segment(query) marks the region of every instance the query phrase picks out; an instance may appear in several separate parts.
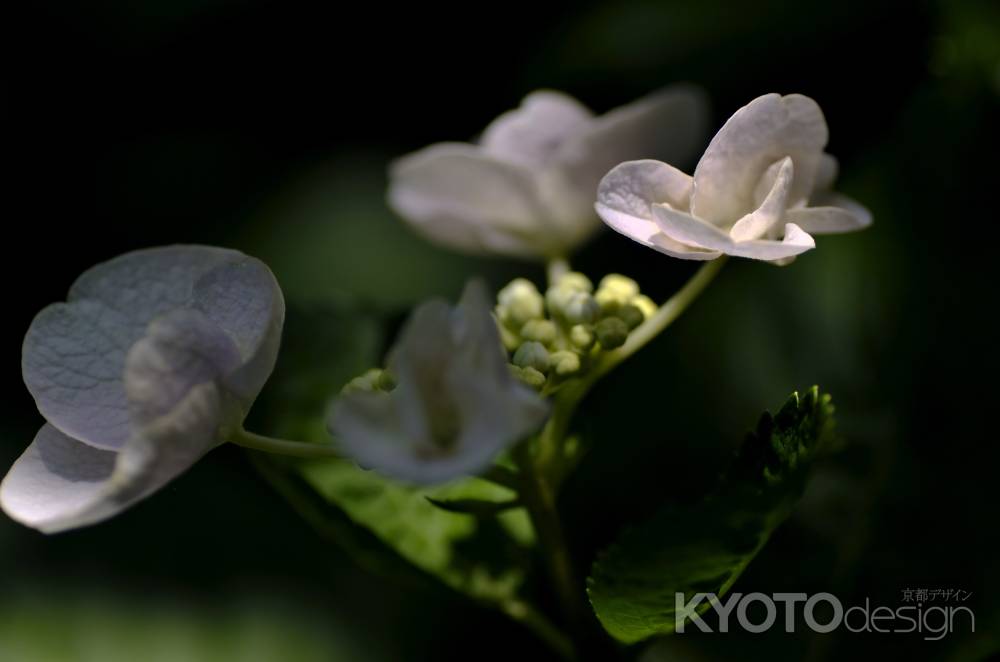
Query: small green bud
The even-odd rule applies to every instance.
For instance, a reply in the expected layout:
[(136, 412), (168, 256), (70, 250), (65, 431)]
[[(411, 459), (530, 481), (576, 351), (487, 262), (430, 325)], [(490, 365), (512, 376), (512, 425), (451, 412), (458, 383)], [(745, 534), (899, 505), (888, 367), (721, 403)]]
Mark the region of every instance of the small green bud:
[(395, 389), (397, 385), (397, 381), (394, 374), (388, 370), (381, 370), (376, 381), (375, 385), (378, 390), (386, 392), (389, 392)]
[(395, 379), (388, 371), (377, 368), (373, 368), (354, 378), (342, 388), (341, 394), (346, 395), (357, 393), (370, 393), (378, 391), (391, 391), (395, 386)]
[(581, 292), (577, 292), (571, 296), (562, 310), (562, 315), (570, 325), (592, 323), (597, 319), (600, 313), (600, 309), (596, 301), (591, 295)]
[(553, 286), (546, 291), (545, 298), (545, 304), (551, 316), (554, 317), (561, 315), (561, 311), (564, 309), (570, 298), (574, 296), (577, 292), (570, 288), (564, 288), (557, 286)]
[(624, 321), (616, 317), (607, 317), (596, 324), (595, 329), (595, 334), (603, 349), (608, 350), (614, 349), (624, 344), (627, 338), (629, 330)]
[(589, 293), (593, 292), (593, 284), (584, 274), (577, 272), (568, 272), (559, 278), (555, 285), (556, 287), (568, 289), (579, 292)]
[(569, 336), (571, 344), (575, 347), (581, 350), (589, 349), (593, 344), (595, 339), (592, 331), (583, 325), (575, 325), (570, 329)]
[(617, 312), (614, 316), (620, 319), (625, 323), (629, 330), (636, 328), (644, 320), (644, 316), (641, 310), (636, 306), (632, 304), (624, 304)]
[(609, 274), (601, 279), (601, 283), (597, 289), (598, 292), (602, 291), (616, 294), (620, 297), (622, 301), (626, 301), (639, 294), (639, 284), (627, 276), (623, 276), (620, 274)]
[(544, 373), (549, 369), (550, 359), (548, 351), (541, 343), (533, 341), (529, 341), (523, 343), (516, 351), (513, 357), (513, 363), (517, 366), (524, 368), (530, 367)]
[(544, 317), (544, 299), (533, 283), (523, 278), (519, 278), (512, 281), (498, 293), (498, 304), (496, 310), (498, 317), (503, 324), (512, 330), (516, 331), (523, 327), (525, 323), (533, 319), (539, 319)]
[(620, 304), (626, 303), (640, 292), (638, 284), (634, 280), (619, 274), (609, 274), (602, 279), (595, 295), (602, 304), (606, 301), (614, 301)]
[(520, 330), (520, 335), (524, 340), (535, 341), (547, 346), (556, 340), (557, 334), (557, 328), (553, 321), (542, 319), (528, 321)]
[(566, 350), (562, 350), (551, 353), (550, 362), (555, 374), (560, 377), (567, 377), (580, 371), (581, 364), (579, 355), (574, 352)]
[(644, 319), (648, 319), (656, 313), (657, 309), (655, 302), (647, 296), (641, 294), (634, 297), (628, 302), (632, 305), (636, 307), (642, 312)]
[(507, 327), (505, 324), (501, 323), (496, 314), (494, 314), (494, 318), (503, 346), (508, 352), (512, 352), (518, 347), (521, 342), (519, 334)]
[(515, 365), (509, 365), (511, 373), (515, 378), (535, 389), (539, 389), (545, 384), (546, 380), (545, 375), (534, 368), (530, 367), (522, 367)]

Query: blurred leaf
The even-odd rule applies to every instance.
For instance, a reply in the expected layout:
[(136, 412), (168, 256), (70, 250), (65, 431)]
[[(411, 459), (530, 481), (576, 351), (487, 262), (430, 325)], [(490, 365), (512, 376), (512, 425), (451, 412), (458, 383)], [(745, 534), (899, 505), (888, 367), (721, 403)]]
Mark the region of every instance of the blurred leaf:
[(811, 462), (830, 435), (833, 423), (831, 399), (813, 387), (801, 397), (794, 393), (775, 417), (765, 412), (755, 431), (748, 436), (720, 488), (703, 502), (687, 508), (673, 505), (662, 508), (651, 520), (629, 529), (594, 563), (587, 587), (594, 610), (607, 631), (620, 641), (630, 644), (658, 634), (672, 633), (675, 626), (675, 593), (683, 592), (688, 600), (697, 592), (724, 594), (767, 541), (773, 531), (787, 518), (803, 490)]
[(42, 662), (215, 662), (221, 660), (238, 660), (242, 662), (269, 662), (278, 659), (289, 662), (332, 662), (363, 659), (382, 659), (378, 653), (365, 646), (336, 623), (293, 605), (265, 603), (257, 599), (239, 602), (239, 608), (218, 608), (166, 600), (161, 596), (156, 601), (111, 599), (92, 595), (49, 595), (45, 597), (7, 594), (0, 606), (0, 659), (7, 661)]
[[(510, 509), (486, 520), (446, 511), (430, 503), (429, 498), (445, 503), (477, 501), (508, 502), (515, 496), (512, 490), (475, 478), (429, 488), (406, 486), (342, 460), (297, 463), (299, 477), (275, 459), (261, 456), (258, 461), (263, 472), (313, 526), (337, 540), (365, 566), (398, 574), (400, 556), (414, 567), (445, 582), (450, 587), (480, 599), (501, 600), (514, 596), (525, 576), (519, 562), (534, 538), (527, 515), (522, 508)], [(281, 437), (329, 444), (325, 418), (329, 402), (349, 379), (380, 363), (380, 328), (372, 318), (346, 310), (327, 307), (304, 313), (293, 310), (288, 315), (282, 353), (275, 372), (254, 411), (256, 427)]]
[(488, 518), (521, 506), (520, 500), (516, 498), (504, 501), (496, 501), (470, 498), (445, 500), (427, 497), (428, 501), (433, 505), (447, 512), (470, 515), (471, 516)]

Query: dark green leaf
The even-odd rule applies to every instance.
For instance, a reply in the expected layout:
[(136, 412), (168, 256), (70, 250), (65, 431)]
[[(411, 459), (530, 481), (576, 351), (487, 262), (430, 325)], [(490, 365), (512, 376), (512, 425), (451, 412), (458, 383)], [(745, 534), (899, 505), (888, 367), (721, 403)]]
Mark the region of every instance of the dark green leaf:
[(764, 414), (755, 431), (749, 434), (718, 490), (702, 502), (691, 507), (664, 506), (652, 519), (627, 530), (595, 563), (588, 581), (588, 592), (595, 612), (607, 631), (621, 642), (630, 643), (675, 630), (676, 593), (684, 593), (686, 602), (696, 593), (714, 593), (722, 597), (791, 511), (801, 494), (813, 459), (830, 435), (833, 423), (831, 399), (814, 387), (801, 396), (794, 393), (776, 415)]
[(427, 499), (430, 503), (447, 512), (465, 514), (483, 518), (493, 517), (510, 509), (517, 508), (522, 505), (519, 499), (512, 499), (504, 501), (494, 501), (479, 499), (455, 499), (451, 500), (437, 499), (428, 496)]

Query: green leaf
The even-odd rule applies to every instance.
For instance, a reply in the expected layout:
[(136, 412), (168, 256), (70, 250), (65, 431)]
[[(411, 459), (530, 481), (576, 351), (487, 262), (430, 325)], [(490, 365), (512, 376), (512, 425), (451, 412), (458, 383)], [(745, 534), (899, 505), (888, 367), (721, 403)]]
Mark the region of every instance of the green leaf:
[[(697, 593), (725, 594), (778, 527), (789, 515), (802, 492), (813, 460), (832, 434), (833, 408), (828, 395), (821, 395), (815, 386), (801, 397), (795, 392), (774, 417), (765, 412), (754, 432), (750, 433), (718, 489), (701, 503), (685, 507), (670, 505), (662, 508), (650, 520), (626, 530), (594, 563), (588, 582), (588, 594), (599, 620), (610, 634), (623, 643), (634, 643), (655, 635), (672, 633), (675, 628), (676, 593), (684, 593), (686, 602)], [(705, 600), (701, 612), (711, 606)]]
[(431, 504), (447, 512), (471, 515), (476, 517), (485, 518), (493, 517), (506, 511), (523, 506), (520, 499), (516, 498), (503, 501), (495, 501), (471, 498), (459, 499), (437, 499), (430, 497), (426, 497)]
[(366, 527), (403, 557), (422, 570), (435, 576), (451, 587), (479, 599), (501, 601), (515, 596), (524, 578), (524, 571), (516, 561), (523, 555), (523, 546), (531, 542), (531, 530), (525, 511), (520, 508), (500, 513), (494, 518), (483, 519), (443, 510), (429, 501), (506, 501), (514, 496), (510, 490), (479, 479), (466, 479), (442, 486), (422, 487), (404, 485), (364, 470), (347, 461), (326, 461), (303, 464), (302, 474), (318, 493), (344, 511), (353, 521)]
[[(481, 479), (472, 478), (430, 488), (405, 485), (360, 468), (346, 460), (298, 462), (292, 465), (269, 457), (256, 458), (262, 472), (317, 530), (337, 540), (366, 567), (399, 576), (400, 561), (476, 598), (499, 602), (515, 596), (524, 579), (526, 548), (533, 543), (533, 532), (524, 508), (507, 508), (491, 517), (472, 517), (465, 513), (448, 512), (428, 500), (449, 504), (488, 502), (509, 504), (516, 495), (512, 490)], [(330, 402), (349, 379), (380, 363), (381, 334), (377, 322), (360, 314), (325, 308), (306, 313), (290, 311), (286, 323), (285, 343), (276, 370), (254, 411), (254, 419), (249, 426), (283, 438), (329, 443), (325, 417)]]

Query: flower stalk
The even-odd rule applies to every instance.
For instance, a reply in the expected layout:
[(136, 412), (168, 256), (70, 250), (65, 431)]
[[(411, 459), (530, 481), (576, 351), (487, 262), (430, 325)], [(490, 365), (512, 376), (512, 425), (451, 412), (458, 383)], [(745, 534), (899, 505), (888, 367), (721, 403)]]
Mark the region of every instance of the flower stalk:
[[(530, 442), (515, 448), (514, 458), (524, 477), (521, 486), (520, 497), (524, 503), (544, 554), (551, 582), (568, 628), (575, 641), (583, 640), (589, 618), (588, 608), (585, 596), (578, 582), (573, 562), (556, 507), (555, 487), (549, 480), (539, 461), (540, 456), (533, 455)], [(569, 659), (575, 659), (575, 652), (571, 646)], [(547, 437), (544, 431), (538, 440), (543, 441)]]
[(240, 428), (229, 437), (228, 442), (250, 449), (274, 454), (294, 457), (315, 459), (320, 458), (337, 458), (341, 456), (332, 444), (322, 444), (287, 440), (274, 438), (258, 434)]

